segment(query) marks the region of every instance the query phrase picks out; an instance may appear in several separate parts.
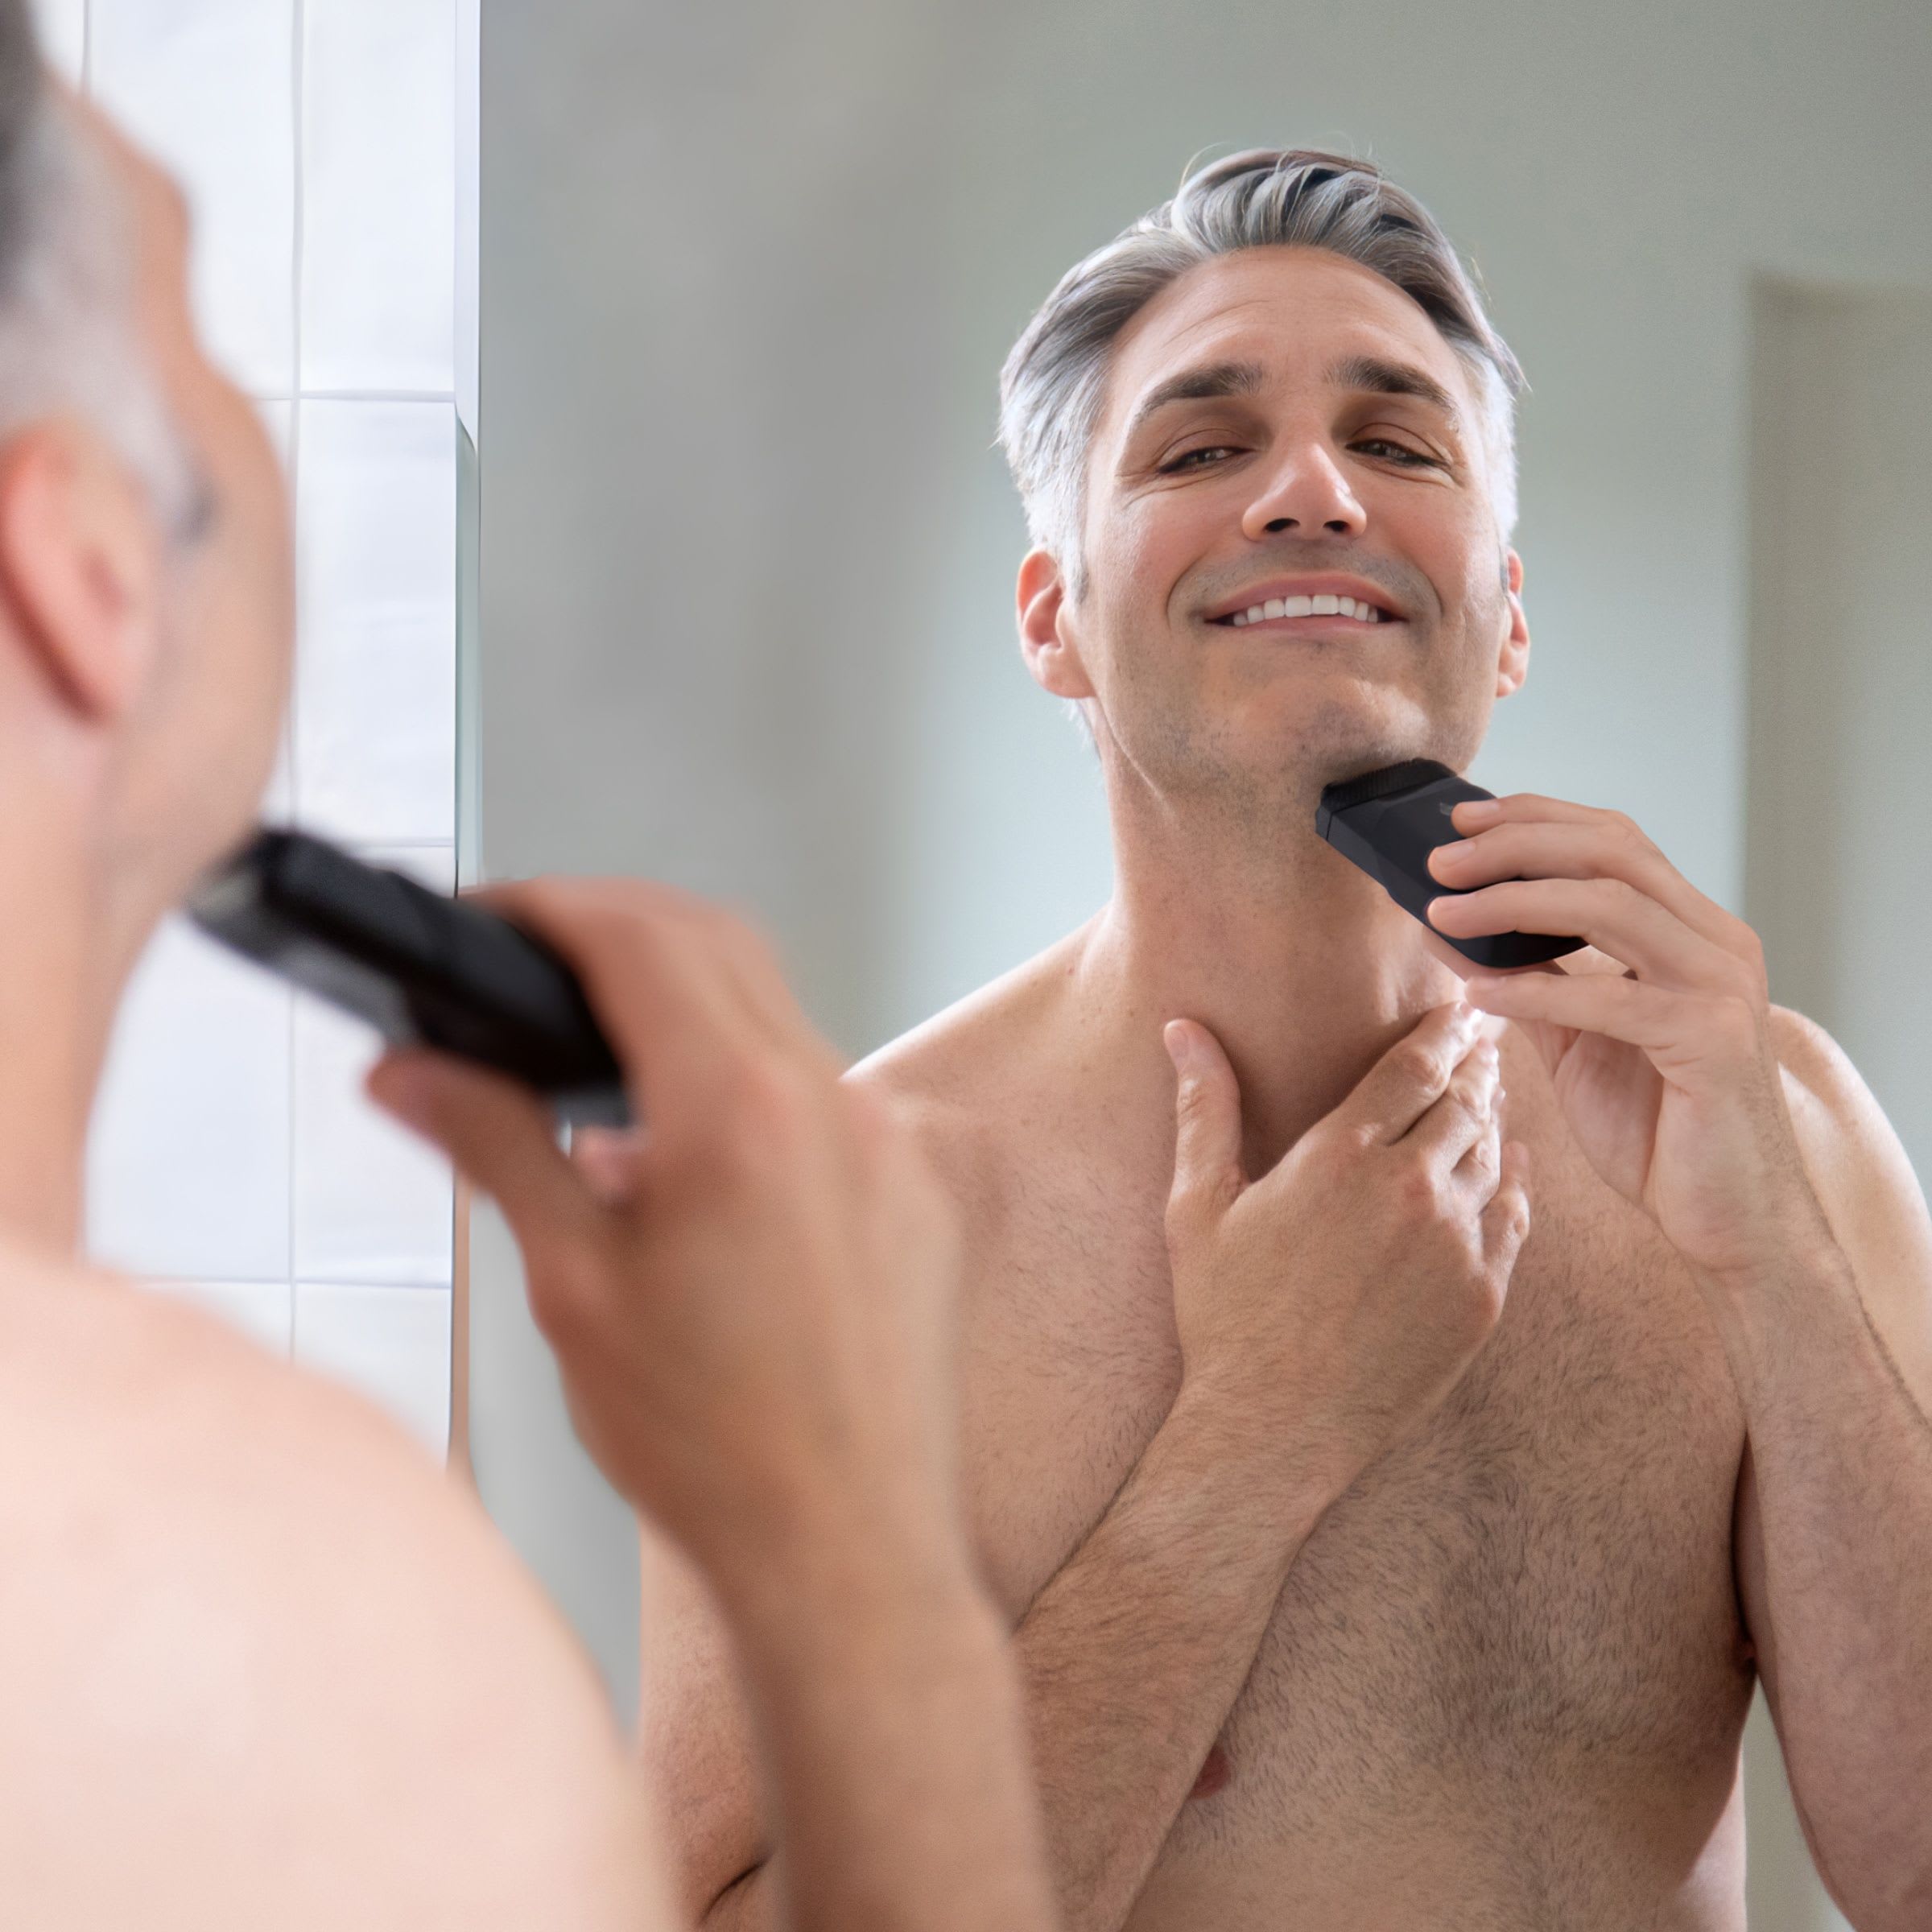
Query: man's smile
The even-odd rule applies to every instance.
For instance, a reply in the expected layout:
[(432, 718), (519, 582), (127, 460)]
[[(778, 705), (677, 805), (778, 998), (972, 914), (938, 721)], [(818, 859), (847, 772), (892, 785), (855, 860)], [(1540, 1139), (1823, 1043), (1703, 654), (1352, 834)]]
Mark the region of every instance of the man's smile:
[(1304, 574), (1269, 580), (1246, 587), (1221, 601), (1207, 613), (1207, 621), (1227, 628), (1264, 627), (1286, 631), (1368, 629), (1383, 623), (1405, 621), (1404, 614), (1389, 592), (1359, 577), (1328, 573)]

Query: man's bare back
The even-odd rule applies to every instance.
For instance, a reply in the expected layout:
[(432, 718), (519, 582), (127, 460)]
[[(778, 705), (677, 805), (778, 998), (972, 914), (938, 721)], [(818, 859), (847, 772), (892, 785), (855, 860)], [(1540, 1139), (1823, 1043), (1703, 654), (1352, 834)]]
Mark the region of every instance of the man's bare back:
[(588, 1663), (502, 1542), (416, 1447), (363, 1404), (277, 1363), (200, 1314), (119, 1281), (9, 1251), (0, 1255), (0, 1456), (15, 1477), (0, 1490), (0, 1648), (22, 1665), (0, 1680), (0, 1727), (10, 1744), (0, 1781), (0, 1851), (9, 1923), (89, 1932), (129, 1926), (238, 1932), (534, 1926), (630, 1932), (672, 1923), (642, 1793)]
[[(1509, 1132), (1534, 1150), (1537, 1212), (1497, 1331), (1435, 1416), (1355, 1484), (1302, 1547), (1198, 1795), (1183, 1809), (1129, 1922), (1135, 1927), (1506, 1927), (1742, 1925), (1742, 1822), (1737, 1750), (1754, 1680), (1731, 1568), (1731, 1527), (1744, 1425), (1719, 1345), (1682, 1265), (1649, 1223), (1605, 1187), (1571, 1143), (1537, 1056), (1513, 1033), (1503, 1045)], [(967, 1214), (968, 1265), (964, 1357), (964, 1463), (977, 1531), (1000, 1595), (1017, 1620), (1092, 1529), (1166, 1415), (1181, 1375), (1162, 1221), (1174, 1160), (1170, 1106), (1133, 1104), (1076, 1011), (1070, 976), (1080, 935), (889, 1048), (860, 1071), (904, 1099)]]

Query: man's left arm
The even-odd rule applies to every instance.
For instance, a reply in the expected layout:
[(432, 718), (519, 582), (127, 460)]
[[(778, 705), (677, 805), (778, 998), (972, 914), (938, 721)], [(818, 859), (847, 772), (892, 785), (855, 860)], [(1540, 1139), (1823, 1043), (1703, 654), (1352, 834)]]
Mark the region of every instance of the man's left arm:
[(1740, 1595), (1809, 1842), (1827, 1887), (1864, 1932), (1923, 1932), (1932, 1922), (1932, 1226), (1903, 1149), (1849, 1062), (1819, 1028), (1770, 1004), (1763, 946), (1748, 924), (1694, 887), (1626, 815), (1534, 794), (1456, 805), (1451, 822), (1464, 836), (1431, 852), (1431, 873), (1451, 891), (1430, 904), (1429, 921), (1446, 939), (1514, 931), (1579, 936), (1593, 952), (1508, 973), (1478, 968), (1444, 945), (1472, 1004), (1510, 1019), (1536, 1046), (1574, 1139), (1603, 1179), (1649, 1214), (1689, 1265), (1724, 1348), (1744, 1410), (1748, 1440), (1737, 1499), (1735, 1547)]
[(1932, 1925), (1932, 1218), (1898, 1137), (1850, 1061), (1825, 1031), (1797, 1014), (1773, 1009), (1773, 1033), (1801, 1158), (1828, 1226), (1728, 1297), (1726, 1343), (1746, 1407), (1748, 1442), (1737, 1491), (1735, 1551), (1738, 1587), (1800, 1818), (1822, 1878), (1847, 1914), (1870, 1932)]

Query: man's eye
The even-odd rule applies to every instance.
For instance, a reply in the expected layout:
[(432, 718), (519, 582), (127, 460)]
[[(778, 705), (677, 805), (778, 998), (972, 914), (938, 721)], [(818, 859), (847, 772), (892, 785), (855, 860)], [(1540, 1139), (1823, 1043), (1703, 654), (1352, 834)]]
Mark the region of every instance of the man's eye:
[(1232, 445), (1201, 446), (1187, 451), (1159, 467), (1159, 473), (1173, 473), (1190, 468), (1206, 466), (1193, 462), (1194, 458), (1235, 453)]
[(1439, 460), (1386, 438), (1361, 439), (1350, 446), (1354, 449), (1410, 466), (1443, 467)]

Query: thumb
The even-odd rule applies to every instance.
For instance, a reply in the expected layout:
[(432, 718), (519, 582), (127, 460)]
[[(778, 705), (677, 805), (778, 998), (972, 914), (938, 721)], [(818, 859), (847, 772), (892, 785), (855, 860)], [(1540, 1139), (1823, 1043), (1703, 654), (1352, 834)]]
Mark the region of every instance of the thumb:
[(497, 1202), (521, 1245), (570, 1233), (583, 1224), (595, 1207), (581, 1180), (557, 1146), (551, 1114), (537, 1095), (509, 1080), (442, 1054), (413, 1048), (386, 1055), (369, 1075), (366, 1090), (377, 1104), (443, 1150), (462, 1172)]
[(1241, 1095), (1236, 1075), (1218, 1039), (1199, 1022), (1179, 1018), (1168, 1023), (1162, 1037), (1177, 1074), (1175, 1166), (1169, 1209), (1170, 1222), (1218, 1219), (1247, 1184), (1241, 1164)]

